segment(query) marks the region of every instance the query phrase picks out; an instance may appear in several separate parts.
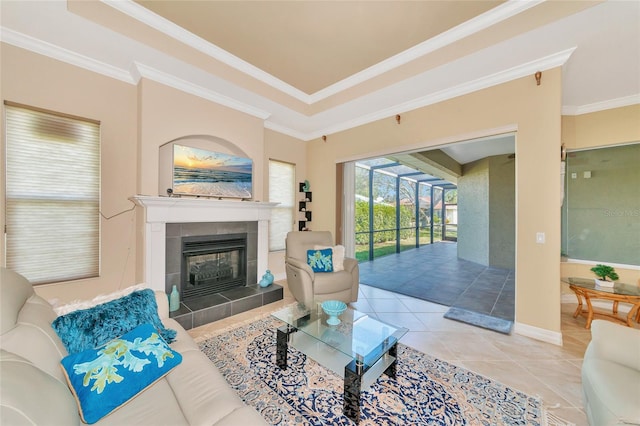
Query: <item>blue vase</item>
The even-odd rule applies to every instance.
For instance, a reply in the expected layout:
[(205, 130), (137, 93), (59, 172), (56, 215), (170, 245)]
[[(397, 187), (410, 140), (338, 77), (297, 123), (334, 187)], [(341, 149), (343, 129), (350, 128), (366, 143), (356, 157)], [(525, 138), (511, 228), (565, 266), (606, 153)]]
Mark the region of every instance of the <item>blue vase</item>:
[(173, 312), (178, 310), (180, 306), (180, 300), (179, 293), (177, 289), (176, 285), (174, 285), (171, 292), (169, 296), (169, 312)]
[(274, 279), (274, 277), (270, 270), (266, 270), (266, 271), (259, 283), (260, 287), (267, 287), (273, 283)]

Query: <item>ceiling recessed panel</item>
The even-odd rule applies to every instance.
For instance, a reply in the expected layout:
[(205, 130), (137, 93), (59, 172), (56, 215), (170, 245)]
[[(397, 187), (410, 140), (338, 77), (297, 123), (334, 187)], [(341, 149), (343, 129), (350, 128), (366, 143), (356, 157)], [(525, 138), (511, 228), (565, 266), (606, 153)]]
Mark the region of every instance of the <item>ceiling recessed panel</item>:
[(314, 93), (473, 18), (499, 5), (503, 0), (485, 1), (136, 1), (141, 5), (168, 20), (308, 94)]

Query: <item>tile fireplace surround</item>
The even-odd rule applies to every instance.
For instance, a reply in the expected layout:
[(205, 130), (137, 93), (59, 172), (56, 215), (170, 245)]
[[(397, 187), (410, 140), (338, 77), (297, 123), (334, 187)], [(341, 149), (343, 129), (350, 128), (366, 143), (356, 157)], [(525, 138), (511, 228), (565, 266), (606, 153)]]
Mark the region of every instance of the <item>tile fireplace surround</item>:
[[(148, 286), (155, 290), (167, 292), (166, 257), (167, 224), (184, 224), (230, 222), (255, 222), (257, 226), (257, 272), (259, 276), (268, 268), (268, 226), (272, 208), (278, 203), (243, 201), (235, 201), (200, 198), (158, 197), (138, 195), (130, 198), (133, 202), (144, 208), (144, 279)], [(171, 315), (188, 329), (279, 300), (283, 297), (282, 287), (274, 284), (262, 290), (256, 283), (243, 288), (205, 297), (187, 305), (182, 303), (180, 309)]]

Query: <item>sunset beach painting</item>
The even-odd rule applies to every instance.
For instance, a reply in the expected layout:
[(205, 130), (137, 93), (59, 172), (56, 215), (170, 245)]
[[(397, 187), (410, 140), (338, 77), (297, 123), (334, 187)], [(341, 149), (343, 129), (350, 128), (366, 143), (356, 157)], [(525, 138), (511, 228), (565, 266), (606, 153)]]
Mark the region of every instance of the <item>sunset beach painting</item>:
[(252, 197), (252, 163), (250, 159), (227, 154), (174, 144), (173, 161), (173, 193), (177, 195), (186, 195), (228, 198), (237, 198), (248, 199)]

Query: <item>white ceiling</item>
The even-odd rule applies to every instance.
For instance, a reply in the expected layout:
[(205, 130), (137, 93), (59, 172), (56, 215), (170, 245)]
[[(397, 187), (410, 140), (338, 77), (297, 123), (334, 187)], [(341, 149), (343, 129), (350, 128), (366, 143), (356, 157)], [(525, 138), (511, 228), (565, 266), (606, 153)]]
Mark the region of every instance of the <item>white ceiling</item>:
[(460, 164), (465, 164), (490, 156), (515, 153), (515, 137), (512, 133), (505, 135), (500, 135), (488, 138), (477, 139), (470, 141), (459, 142), (444, 147), (440, 149)]
[(266, 127), (306, 141), (487, 87), (563, 65), (563, 114), (577, 114), (640, 103), (640, 1), (542, 1), (472, 2), (460, 1), (390, 2), (184, 1), (155, 2), (150, 5), (167, 19), (130, 0), (76, 1), (0, 1), (2, 41), (135, 84), (142, 76), (264, 119)]

